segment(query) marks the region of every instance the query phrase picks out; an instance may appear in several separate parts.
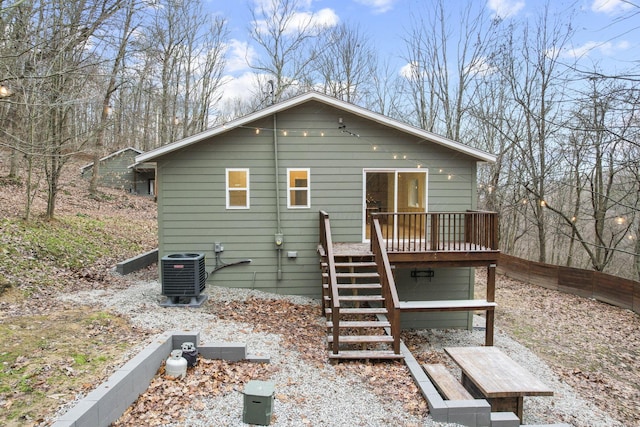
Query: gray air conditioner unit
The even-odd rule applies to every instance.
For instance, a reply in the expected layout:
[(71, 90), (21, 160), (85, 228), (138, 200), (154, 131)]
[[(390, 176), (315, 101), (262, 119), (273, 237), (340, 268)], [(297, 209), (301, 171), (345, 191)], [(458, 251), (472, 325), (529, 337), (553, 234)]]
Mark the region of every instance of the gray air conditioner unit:
[(199, 306), (206, 300), (206, 296), (202, 294), (206, 286), (207, 275), (205, 267), (205, 257), (203, 253), (180, 253), (163, 256), (161, 260), (162, 290), (162, 295), (168, 297), (167, 301), (160, 305), (167, 306)]

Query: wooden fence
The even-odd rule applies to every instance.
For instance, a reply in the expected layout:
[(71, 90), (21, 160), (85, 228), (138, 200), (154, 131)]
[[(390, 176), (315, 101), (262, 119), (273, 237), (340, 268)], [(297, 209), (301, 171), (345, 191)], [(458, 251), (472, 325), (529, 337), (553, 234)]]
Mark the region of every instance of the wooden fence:
[(551, 289), (601, 301), (623, 308), (628, 309), (640, 314), (640, 282), (617, 277), (592, 270), (586, 270), (547, 264), (531, 261), (507, 255), (501, 253), (498, 265), (498, 272), (517, 280)]

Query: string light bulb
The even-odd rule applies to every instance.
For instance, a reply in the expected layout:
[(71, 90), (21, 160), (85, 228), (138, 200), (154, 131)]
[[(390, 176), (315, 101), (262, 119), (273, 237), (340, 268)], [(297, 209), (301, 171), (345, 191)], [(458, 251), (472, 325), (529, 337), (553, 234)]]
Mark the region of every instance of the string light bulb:
[(3, 85), (0, 85), (0, 98), (2, 98), (10, 96), (12, 93), (7, 86)]

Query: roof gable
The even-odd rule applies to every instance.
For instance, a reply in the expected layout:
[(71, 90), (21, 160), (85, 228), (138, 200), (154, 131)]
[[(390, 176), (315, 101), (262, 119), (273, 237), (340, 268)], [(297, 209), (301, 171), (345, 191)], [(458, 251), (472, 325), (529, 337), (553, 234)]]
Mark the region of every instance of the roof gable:
[[(123, 153), (128, 151), (132, 151), (138, 154), (139, 155), (143, 153), (142, 151), (132, 147), (126, 147), (128, 148), (121, 149), (99, 159), (100, 163), (110, 158), (115, 157)], [(94, 165), (94, 161), (81, 167), (81, 171), (84, 171)]]
[(278, 103), (211, 129), (191, 136), (136, 156), (136, 163), (148, 161), (153, 161), (158, 157), (174, 152), (206, 139), (216, 136), (255, 121), (311, 101), (318, 101), (347, 112), (354, 114), (381, 124), (470, 156), (480, 161), (495, 162), (495, 156), (486, 152), (452, 140), (428, 131), (407, 124), (383, 115), (327, 95), (312, 91)]

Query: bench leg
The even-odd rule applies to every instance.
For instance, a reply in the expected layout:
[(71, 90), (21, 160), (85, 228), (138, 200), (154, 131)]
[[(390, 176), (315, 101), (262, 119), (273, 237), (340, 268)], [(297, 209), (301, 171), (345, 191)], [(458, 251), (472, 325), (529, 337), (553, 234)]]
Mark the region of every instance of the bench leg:
[(512, 412), (516, 414), (522, 424), (523, 412), (523, 397), (521, 396), (519, 397), (509, 397), (495, 398), (487, 399), (491, 406), (492, 412)]
[(495, 310), (487, 310), (486, 313), (485, 346), (494, 346), (494, 330)]

